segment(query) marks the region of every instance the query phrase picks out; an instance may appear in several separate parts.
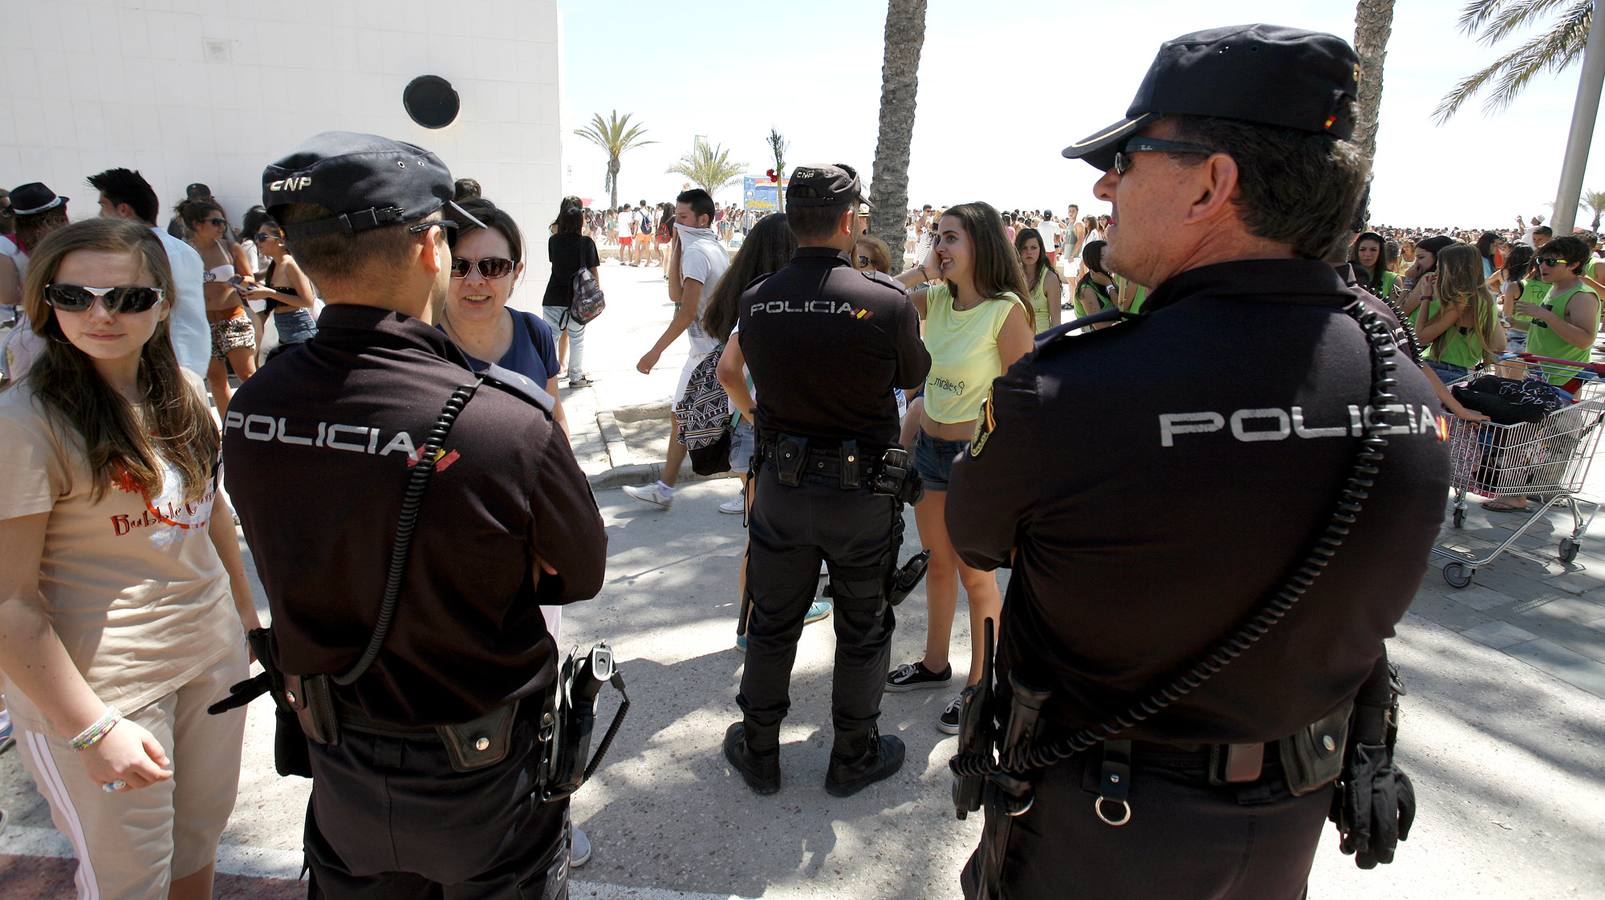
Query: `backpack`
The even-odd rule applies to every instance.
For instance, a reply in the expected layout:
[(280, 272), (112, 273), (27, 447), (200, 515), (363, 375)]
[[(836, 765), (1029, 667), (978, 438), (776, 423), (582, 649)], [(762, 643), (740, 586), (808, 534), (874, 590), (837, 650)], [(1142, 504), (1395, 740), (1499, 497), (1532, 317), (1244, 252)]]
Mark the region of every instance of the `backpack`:
[(598, 317), (605, 309), (605, 298), (604, 293), (588, 269), (582, 267), (576, 273), (571, 283), (572, 299), (570, 310), (570, 319), (582, 325), (586, 324)]
[(684, 394), (674, 408), (676, 423), (677, 439), (686, 446), (694, 472), (700, 475), (711, 475), (728, 471), (732, 433), (732, 420), (728, 396), (717, 377), (717, 367), (721, 352), (713, 351), (693, 369)]

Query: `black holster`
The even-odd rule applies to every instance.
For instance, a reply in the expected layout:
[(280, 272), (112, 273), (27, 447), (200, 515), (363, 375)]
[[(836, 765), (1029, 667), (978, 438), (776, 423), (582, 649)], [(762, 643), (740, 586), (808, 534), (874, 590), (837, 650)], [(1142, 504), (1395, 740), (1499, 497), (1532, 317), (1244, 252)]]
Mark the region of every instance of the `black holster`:
[[(243, 706), (265, 693), (271, 695), (275, 705), (274, 761), (276, 770), (280, 776), (312, 777), (308, 736), (299, 720), (300, 714), (289, 702), (287, 680), (279, 664), (276, 642), (270, 628), (258, 628), (248, 632), (247, 639), (257, 660), (263, 667), (263, 672), (250, 679), (232, 685), (228, 697), (208, 707), (208, 714), (217, 715)], [(297, 692), (298, 701), (305, 692)]]
[[(575, 647), (561, 666), (557, 683), (542, 713), (540, 734), (543, 745), (539, 774), (541, 799), (547, 801), (570, 796), (592, 776), (605, 757), (630, 707), (624, 682), (616, 667), (610, 648), (601, 641), (582, 657)], [(621, 693), (620, 706), (594, 756), (590, 756), (599, 692), (608, 683)]]

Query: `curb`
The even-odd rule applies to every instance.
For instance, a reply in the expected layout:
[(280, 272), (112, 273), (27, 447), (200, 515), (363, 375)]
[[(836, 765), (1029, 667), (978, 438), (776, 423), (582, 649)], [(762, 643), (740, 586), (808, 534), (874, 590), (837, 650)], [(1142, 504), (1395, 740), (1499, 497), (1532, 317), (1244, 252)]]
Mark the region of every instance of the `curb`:
[[(609, 460), (631, 459), (619, 422), (635, 422), (668, 416), (670, 406), (664, 402), (628, 406), (597, 412), (596, 420)], [(593, 491), (612, 489), (630, 485), (646, 485), (658, 480), (662, 476), (663, 462), (617, 464), (601, 472), (587, 476)], [(688, 464), (682, 467), (679, 482), (684, 483), (737, 477), (737, 473), (732, 471), (706, 476), (694, 474)]]

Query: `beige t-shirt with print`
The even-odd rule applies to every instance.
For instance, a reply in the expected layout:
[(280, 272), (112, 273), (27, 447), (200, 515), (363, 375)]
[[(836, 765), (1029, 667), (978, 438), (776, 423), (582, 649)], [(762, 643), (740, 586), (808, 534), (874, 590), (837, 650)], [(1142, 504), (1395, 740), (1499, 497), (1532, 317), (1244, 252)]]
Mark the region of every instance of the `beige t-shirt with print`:
[[(128, 714), (172, 692), (228, 654), (244, 637), (233, 605), (227, 575), (206, 530), (214, 492), (209, 487), (201, 501), (185, 504), (177, 471), (165, 466), (162, 494), (149, 500), (113, 484), (98, 502), (92, 500), (91, 479), (80, 436), (46, 412), (26, 381), (0, 393), (0, 458), (7, 462), (6, 482), (0, 486), (0, 520), (49, 513), (39, 577), (42, 605), (72, 660), (100, 700)], [(45, 716), (6, 678), (6, 695), (17, 720), (34, 730), (49, 730)]]

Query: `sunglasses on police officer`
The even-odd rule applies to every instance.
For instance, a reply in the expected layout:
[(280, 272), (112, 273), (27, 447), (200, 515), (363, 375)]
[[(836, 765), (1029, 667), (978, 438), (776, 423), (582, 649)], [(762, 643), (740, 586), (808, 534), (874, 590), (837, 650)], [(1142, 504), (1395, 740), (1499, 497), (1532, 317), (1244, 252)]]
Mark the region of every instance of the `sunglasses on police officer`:
[(163, 299), (165, 293), (162, 289), (144, 286), (123, 286), (102, 288), (68, 284), (51, 283), (44, 288), (44, 296), (47, 303), (57, 311), (74, 313), (88, 311), (98, 297), (109, 314), (146, 312)]
[(511, 259), (499, 257), (487, 257), (472, 261), (459, 257), (452, 257), (451, 275), (455, 278), (463, 278), (467, 277), (471, 269), (476, 268), (485, 279), (498, 279), (506, 276), (511, 273), (515, 265)]

